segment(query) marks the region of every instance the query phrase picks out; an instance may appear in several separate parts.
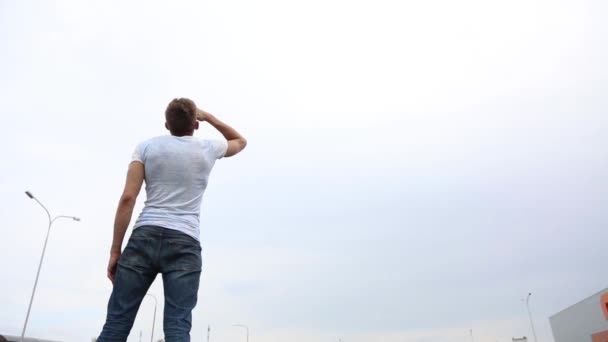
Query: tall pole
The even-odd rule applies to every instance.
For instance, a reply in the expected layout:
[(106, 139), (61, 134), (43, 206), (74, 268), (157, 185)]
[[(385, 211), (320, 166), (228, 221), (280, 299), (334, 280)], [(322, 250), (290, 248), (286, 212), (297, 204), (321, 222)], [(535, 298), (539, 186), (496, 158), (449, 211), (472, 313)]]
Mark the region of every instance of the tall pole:
[(153, 294), (147, 293), (146, 295), (151, 297), (153, 298), (155, 303), (154, 306), (154, 310), (152, 326), (151, 339), (150, 341), (153, 342), (153, 338), (155, 325), (155, 320), (157, 309), (157, 298)]
[(249, 329), (246, 325), (240, 324), (233, 324), (233, 326), (242, 327), (246, 329), (246, 342), (249, 342)]
[(20, 341), (23, 342), (27, 327), (31, 310), (32, 305), (36, 290), (41, 268), (43, 262), (48, 241), (52, 225), (54, 221), (60, 218), (69, 218), (75, 221), (80, 221), (78, 217), (60, 215), (52, 218), (50, 213), (46, 207), (30, 192), (26, 190), (25, 194), (30, 198), (35, 200), (45, 211), (48, 217), (48, 225), (47, 232), (37, 272), (34, 285), (30, 299), (26, 316), (25, 322), (23, 327), (21, 336)]
[(529, 293), (526, 298), (526, 303), (527, 309), (529, 316), (530, 323), (532, 330), (534, 338), (534, 342), (537, 342), (537, 338), (535, 330), (529, 304), (529, 300), (532, 293)]

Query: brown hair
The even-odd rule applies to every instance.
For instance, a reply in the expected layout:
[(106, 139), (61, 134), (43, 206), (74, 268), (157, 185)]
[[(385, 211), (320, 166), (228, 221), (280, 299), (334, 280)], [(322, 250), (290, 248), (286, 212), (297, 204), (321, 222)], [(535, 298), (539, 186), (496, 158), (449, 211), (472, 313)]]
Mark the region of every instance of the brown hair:
[(191, 135), (194, 131), (196, 122), (196, 114), (197, 108), (194, 102), (187, 98), (176, 98), (170, 102), (165, 112), (166, 121), (171, 134), (177, 136)]

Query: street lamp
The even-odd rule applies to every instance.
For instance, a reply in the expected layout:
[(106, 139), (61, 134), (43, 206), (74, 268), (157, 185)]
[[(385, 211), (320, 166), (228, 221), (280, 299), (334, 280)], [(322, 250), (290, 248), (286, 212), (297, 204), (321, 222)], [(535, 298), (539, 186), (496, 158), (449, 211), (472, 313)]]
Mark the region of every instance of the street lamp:
[(537, 339), (535, 330), (534, 326), (530, 309), (529, 304), (529, 300), (532, 293), (528, 293), (527, 297), (526, 298), (526, 304), (530, 322), (534, 338), (534, 341), (537, 342)]
[(151, 342), (153, 342), (153, 338), (155, 323), (155, 319), (157, 308), (157, 300), (156, 296), (153, 295), (149, 293), (145, 294), (153, 298), (155, 303), (154, 306), (154, 312), (152, 325)]
[(32, 305), (36, 290), (40, 272), (43, 261), (48, 240), (52, 225), (55, 220), (62, 218), (67, 218), (71, 219), (75, 221), (80, 221), (80, 218), (72, 216), (59, 215), (59, 216), (52, 217), (47, 208), (30, 192), (26, 190), (25, 194), (30, 198), (33, 199), (44, 209), (47, 214), (48, 218), (48, 226), (47, 233), (42, 252), (33, 289), (28, 308), (25, 321), (22, 332), (21, 337), (21, 341), (23, 342)]
[(246, 330), (246, 342), (249, 342), (249, 329), (246, 325), (240, 324), (233, 324), (233, 326), (245, 328)]

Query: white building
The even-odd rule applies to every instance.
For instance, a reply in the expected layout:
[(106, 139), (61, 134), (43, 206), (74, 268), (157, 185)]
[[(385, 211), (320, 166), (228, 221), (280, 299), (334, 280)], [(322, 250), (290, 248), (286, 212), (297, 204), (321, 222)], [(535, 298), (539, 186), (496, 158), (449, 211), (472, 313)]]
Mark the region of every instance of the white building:
[(608, 342), (608, 287), (592, 296), (559, 312), (549, 318), (552, 329), (555, 342)]

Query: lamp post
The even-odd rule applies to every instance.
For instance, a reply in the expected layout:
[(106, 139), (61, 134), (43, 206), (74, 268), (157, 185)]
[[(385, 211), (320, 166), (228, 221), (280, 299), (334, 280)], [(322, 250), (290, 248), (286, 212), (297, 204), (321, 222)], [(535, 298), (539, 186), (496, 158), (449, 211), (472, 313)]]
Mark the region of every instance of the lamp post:
[(153, 342), (153, 337), (155, 325), (155, 319), (157, 308), (157, 300), (156, 296), (153, 295), (149, 293), (145, 294), (153, 298), (155, 303), (154, 306), (154, 310), (152, 326), (151, 340), (149, 341)]
[(80, 221), (80, 218), (72, 216), (59, 215), (59, 216), (52, 217), (50, 213), (46, 207), (30, 192), (26, 190), (25, 194), (30, 198), (33, 199), (44, 209), (47, 214), (48, 218), (48, 224), (47, 233), (42, 252), (36, 276), (34, 285), (27, 312), (26, 317), (21, 336), (21, 341), (23, 342), (32, 305), (36, 290), (40, 272), (44, 257), (52, 225), (57, 219), (63, 218), (67, 218), (71, 219), (75, 221)]
[(246, 342), (249, 342), (249, 329), (246, 325), (240, 324), (233, 324), (233, 326), (245, 328), (246, 330)]
[(526, 298), (526, 304), (530, 322), (534, 338), (534, 341), (537, 342), (537, 339), (535, 330), (534, 326), (530, 309), (529, 304), (529, 300), (532, 293), (528, 293), (527, 297)]

